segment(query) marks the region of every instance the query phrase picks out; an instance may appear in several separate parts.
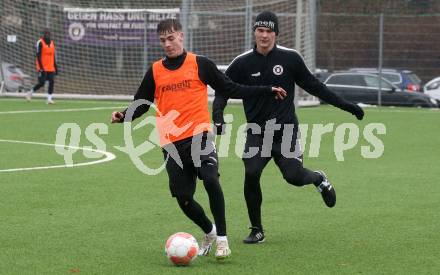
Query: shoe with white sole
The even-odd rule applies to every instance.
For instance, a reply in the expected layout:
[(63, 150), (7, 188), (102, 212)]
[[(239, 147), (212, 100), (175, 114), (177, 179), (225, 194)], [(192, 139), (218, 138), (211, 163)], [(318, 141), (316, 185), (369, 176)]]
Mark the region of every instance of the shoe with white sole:
[(213, 232), (206, 234), (203, 236), (203, 240), (201, 246), (200, 244), (198, 255), (201, 256), (208, 256), (212, 248), (212, 246), (214, 242), (217, 238), (216, 230), (215, 229), (215, 225), (213, 225)]
[(336, 203), (336, 195), (335, 190), (329, 181), (327, 177), (323, 171), (315, 171), (318, 173), (322, 176), (323, 180), (320, 185), (316, 187), (319, 193), (321, 193), (322, 198), (327, 206), (328, 207), (334, 207)]
[(218, 240), (217, 238), (217, 246), (215, 256), (217, 260), (223, 260), (229, 257), (231, 253), (231, 251), (229, 247), (227, 239), (225, 240)]
[(242, 241), (246, 244), (256, 244), (261, 243), (265, 241), (265, 238), (264, 231), (257, 227), (250, 227), (251, 231), (249, 235)]
[(25, 94), (27, 95), (25, 96), (27, 101), (30, 101), (32, 98), (32, 91), (33, 90), (29, 91)]

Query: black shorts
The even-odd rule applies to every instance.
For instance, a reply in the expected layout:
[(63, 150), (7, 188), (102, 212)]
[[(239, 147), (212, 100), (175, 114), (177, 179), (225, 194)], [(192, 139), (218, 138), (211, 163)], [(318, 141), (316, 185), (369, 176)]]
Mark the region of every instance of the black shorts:
[[(212, 135), (205, 132), (201, 134), (182, 140), (176, 142), (172, 144), (177, 151), (182, 165), (180, 168), (179, 161), (175, 160), (172, 153), (170, 153), (173, 148), (171, 145), (164, 146), (163, 150), (164, 158), (167, 162), (166, 167), (169, 179), (169, 185), (170, 191), (173, 197), (180, 196), (193, 196), (195, 192), (197, 178), (201, 169), (206, 166), (210, 166), (211, 170), (218, 176), (218, 158), (213, 137)], [(207, 153), (200, 153), (199, 148), (209, 151)]]
[(55, 75), (55, 73), (53, 72), (40, 72), (39, 74), (38, 72), (37, 81), (40, 83), (45, 83), (47, 81), (52, 82), (50, 81), (54, 81)]
[[(273, 158), (275, 162), (280, 169), (288, 169), (294, 165), (298, 165), (298, 161), (302, 166), (303, 158), (303, 154), (300, 143), (300, 136), (297, 131), (294, 131), (289, 141), (286, 136), (284, 141), (281, 137), (274, 137), (272, 144), (268, 144), (269, 148), (265, 145), (263, 149), (264, 139), (263, 135), (247, 133), (246, 142), (244, 148), (244, 152), (242, 157), (245, 167), (252, 167), (254, 171), (262, 171), (269, 161)], [(259, 153), (253, 154), (248, 154), (252, 151), (256, 151), (257, 149)]]

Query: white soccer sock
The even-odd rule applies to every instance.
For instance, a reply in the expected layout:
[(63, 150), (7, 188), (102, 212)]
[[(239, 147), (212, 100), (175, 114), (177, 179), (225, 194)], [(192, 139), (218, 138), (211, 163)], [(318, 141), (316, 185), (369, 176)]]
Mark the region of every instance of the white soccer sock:
[(224, 241), (228, 242), (227, 241), (227, 236), (217, 236), (217, 242)]
[(50, 101), (52, 101), (52, 94), (48, 94), (47, 96), (47, 100)]
[(211, 232), (210, 232), (207, 234), (212, 236), (217, 234), (216, 229), (215, 223), (214, 225), (213, 223)]

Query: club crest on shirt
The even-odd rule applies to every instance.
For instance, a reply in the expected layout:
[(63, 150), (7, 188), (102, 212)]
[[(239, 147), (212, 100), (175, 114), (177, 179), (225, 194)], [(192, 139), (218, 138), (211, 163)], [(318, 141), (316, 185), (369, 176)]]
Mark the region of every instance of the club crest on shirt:
[(275, 65), (273, 68), (273, 73), (276, 75), (281, 75), (283, 72), (283, 67), (280, 65)]

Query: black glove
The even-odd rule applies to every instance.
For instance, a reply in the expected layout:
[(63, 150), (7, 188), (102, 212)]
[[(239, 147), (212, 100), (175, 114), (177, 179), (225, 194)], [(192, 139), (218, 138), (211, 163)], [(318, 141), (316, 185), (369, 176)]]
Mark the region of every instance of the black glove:
[(223, 123), (214, 123), (214, 131), (216, 135), (223, 135), (225, 132), (225, 124)]
[(350, 104), (347, 109), (347, 111), (354, 115), (358, 120), (362, 120), (364, 116), (364, 112), (363, 109), (356, 104)]

